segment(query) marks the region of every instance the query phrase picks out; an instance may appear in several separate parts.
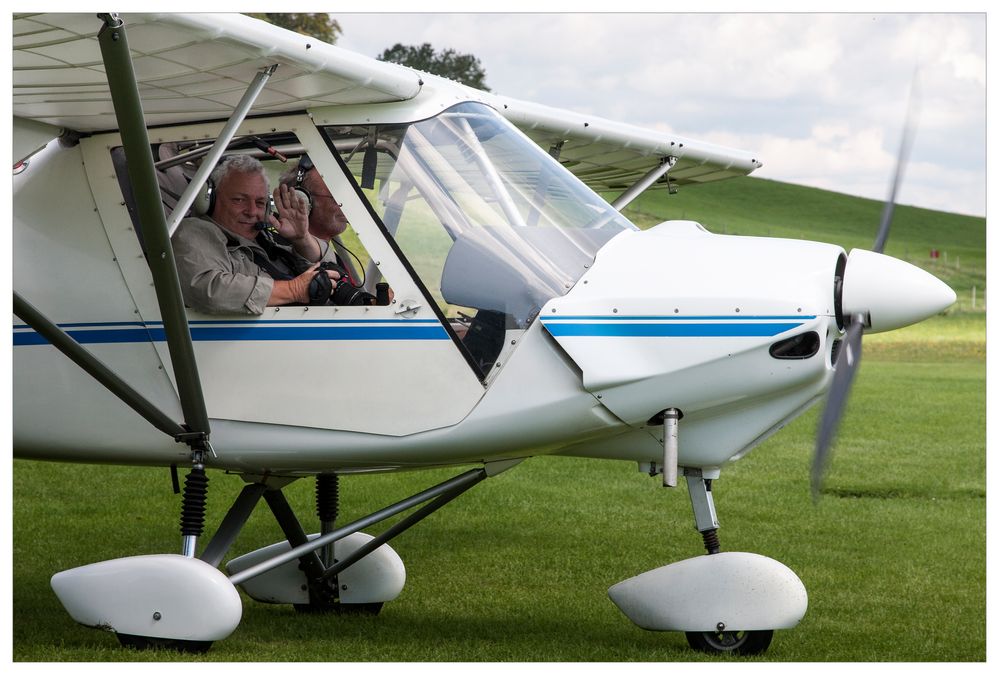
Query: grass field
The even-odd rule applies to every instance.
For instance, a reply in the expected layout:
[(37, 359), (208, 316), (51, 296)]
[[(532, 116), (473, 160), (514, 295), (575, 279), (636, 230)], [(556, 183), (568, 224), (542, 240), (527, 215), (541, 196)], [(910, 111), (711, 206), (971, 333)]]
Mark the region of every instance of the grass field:
[[(123, 650), (112, 635), (80, 627), (69, 618), (48, 586), (56, 571), (114, 557), (179, 551), (179, 498), (172, 494), (168, 470), (13, 461), (13, 658), (17, 661), (650, 661), (738, 661), (691, 652), (682, 634), (645, 632), (632, 625), (606, 597), (607, 587), (643, 571), (702, 553), (685, 489), (665, 490), (631, 463), (542, 457), (485, 482), (392, 543), (407, 565), (407, 588), (376, 617), (313, 616), (244, 599), (243, 620), (233, 635), (202, 656)], [(986, 656), (985, 441), (985, 313), (956, 311), (907, 330), (865, 338), (864, 359), (839, 437), (822, 500), (812, 505), (807, 478), (817, 416), (814, 409), (723, 472), (714, 489), (723, 550), (756, 552), (782, 561), (799, 575), (809, 592), (809, 610), (798, 628), (778, 632), (769, 651), (752, 661), (984, 661)], [(853, 201), (788, 208), (793, 218), (772, 216), (785, 191), (798, 195), (797, 188), (762, 181), (739, 189), (734, 181), (683, 191), (746, 189), (752, 196), (724, 195), (682, 207), (715, 232), (726, 218), (729, 232), (767, 234), (760, 223), (773, 220), (771, 235), (797, 236), (788, 221), (800, 217), (802, 223), (841, 206), (851, 216), (840, 221), (823, 214), (814, 237), (869, 248), (877, 220)], [(984, 288), (984, 222), (935, 213), (948, 224), (947, 243), (933, 244), (931, 229), (911, 233), (901, 212), (891, 247), (949, 247), (972, 283)], [(454, 474), (455, 470), (349, 477), (342, 480), (344, 519), (358, 517)], [(213, 529), (243, 484), (238, 477), (212, 472), (208, 531)], [(272, 518), (261, 506), (239, 538), (236, 554), (280, 539)], [(300, 515), (312, 512), (312, 482), (300, 481), (286, 490)], [(664, 219), (639, 210), (645, 225)], [(639, 209), (659, 208), (652, 195)], [(755, 220), (738, 216), (749, 208)]]

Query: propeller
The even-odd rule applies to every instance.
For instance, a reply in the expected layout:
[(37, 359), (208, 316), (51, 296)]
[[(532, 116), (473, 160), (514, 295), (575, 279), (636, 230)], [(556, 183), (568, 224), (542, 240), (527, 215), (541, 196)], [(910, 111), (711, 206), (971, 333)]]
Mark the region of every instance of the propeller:
[[(894, 212), (897, 194), (908, 159), (914, 134), (914, 116), (915, 84), (914, 80), (893, 177), (888, 197), (883, 208), (878, 232), (872, 250), (876, 257), (860, 250), (851, 251), (843, 278), (843, 296), (846, 333), (842, 340), (826, 405), (820, 421), (811, 471), (811, 490), (813, 502), (818, 500), (830, 455), (832, 442), (842, 417), (853, 381), (861, 359), (863, 333), (871, 324), (871, 304), (883, 305), (887, 310), (878, 317), (897, 314), (897, 325), (881, 326), (880, 330), (916, 322), (910, 320), (936, 304), (940, 289), (905, 269), (902, 280), (887, 273), (897, 271), (898, 266), (886, 261), (901, 262), (881, 255), (886, 245)], [(851, 302), (847, 302), (847, 278), (851, 273), (864, 279), (850, 279), (851, 286), (860, 290), (852, 293)], [(914, 303), (903, 300), (915, 296), (921, 298)], [(929, 297), (919, 294), (918, 290), (927, 290)], [(927, 274), (938, 285), (944, 284)]]
[(864, 318), (857, 316), (851, 320), (842, 342), (826, 404), (820, 421), (811, 473), (811, 489), (813, 502), (818, 500), (830, 452), (831, 445), (844, 410), (851, 386), (861, 358)]

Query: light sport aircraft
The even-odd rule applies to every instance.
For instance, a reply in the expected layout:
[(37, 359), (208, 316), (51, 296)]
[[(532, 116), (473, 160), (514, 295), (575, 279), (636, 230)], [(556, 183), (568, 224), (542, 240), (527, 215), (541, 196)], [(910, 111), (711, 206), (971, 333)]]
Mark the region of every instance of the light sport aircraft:
[[(816, 447), (812, 489), (818, 488), (831, 439), (859, 360), (862, 333), (894, 329), (939, 313), (955, 300), (949, 287), (913, 266), (881, 254), (891, 217), (891, 199), (872, 252), (804, 241), (713, 235), (695, 222), (671, 221), (641, 232), (618, 212), (645, 188), (670, 189), (749, 174), (762, 164), (751, 154), (480, 92), (446, 80), (359, 56), (241, 15), (14, 15), (13, 26), (14, 204), (13, 445), (17, 457), (169, 467), (186, 471), (180, 554), (126, 557), (59, 572), (51, 584), (70, 615), (82, 624), (113, 631), (124, 644), (202, 649), (236, 631), (243, 610), (237, 586), (254, 600), (332, 611), (376, 610), (398, 596), (405, 582), (405, 566), (387, 542), (482, 480), (543, 454), (630, 460), (671, 487), (684, 478), (707, 554), (646, 572), (611, 587), (610, 598), (642, 629), (685, 632), (692, 647), (709, 651), (762, 652), (776, 630), (794, 627), (807, 611), (807, 591), (792, 570), (762, 555), (721, 551), (711, 486), (722, 470), (830, 392)], [(259, 157), (273, 175), (307, 155), (351, 222), (351, 234), (336, 243), (357, 284), (372, 293), (385, 280), (395, 295), (376, 305), (271, 306), (260, 315), (204, 315), (184, 307), (169, 238), (182, 217), (202, 204), (209, 172), (224, 156), (242, 153)], [(351, 523), (336, 522), (338, 475), (444, 466), (462, 467), (453, 478)], [(233, 558), (220, 570), (248, 516), (263, 497), (288, 540)], [(208, 470), (234, 472), (247, 484), (207, 543), (202, 538)], [(287, 483), (316, 476), (320, 531), (308, 536), (282, 494)], [(280, 397), (246, 396), (328, 366), (352, 391), (331, 401), (308, 388), (285, 387)], [(409, 511), (375, 538), (360, 530)], [(592, 190), (621, 192), (611, 205)]]

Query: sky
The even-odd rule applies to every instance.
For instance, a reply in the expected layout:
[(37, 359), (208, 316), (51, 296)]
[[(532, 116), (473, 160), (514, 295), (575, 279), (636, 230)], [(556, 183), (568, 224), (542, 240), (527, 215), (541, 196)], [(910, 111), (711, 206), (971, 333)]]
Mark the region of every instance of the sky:
[(477, 56), (486, 72), (486, 84), (496, 93), (750, 151), (765, 164), (753, 175), (881, 200), (888, 195), (913, 87), (916, 132), (897, 202), (939, 210), (983, 216), (986, 212), (986, 13), (939, 13), (740, 13), (685, 14), (639, 12), (617, 13), (456, 13), (437, 11), (418, 14), (334, 12), (343, 32), (337, 45), (372, 57), (393, 44), (430, 44)]

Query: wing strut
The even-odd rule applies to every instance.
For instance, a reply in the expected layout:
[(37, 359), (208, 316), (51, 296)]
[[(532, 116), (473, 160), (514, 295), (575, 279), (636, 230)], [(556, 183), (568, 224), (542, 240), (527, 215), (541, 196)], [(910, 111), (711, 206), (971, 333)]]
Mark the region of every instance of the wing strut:
[(210, 427), (170, 240), (158, 185), (136, 80), (123, 22), (114, 13), (97, 15), (105, 22), (98, 36), (112, 100), (122, 139), (129, 175), (136, 199), (138, 214), (148, 246), (147, 259), (153, 279), (186, 426), (195, 437), (184, 439), (196, 453), (210, 449), (208, 442)]
[(620, 212), (632, 201), (668, 173), (677, 162), (677, 158), (673, 156), (667, 156), (662, 159), (660, 164), (648, 172), (626, 191), (617, 197), (611, 205), (615, 209)]
[(229, 145), (239, 126), (243, 121), (271, 75), (278, 66), (274, 65), (257, 74), (244, 94), (218, 138), (213, 145), (172, 212), (168, 227), (169, 236), (173, 234), (217, 163)]

